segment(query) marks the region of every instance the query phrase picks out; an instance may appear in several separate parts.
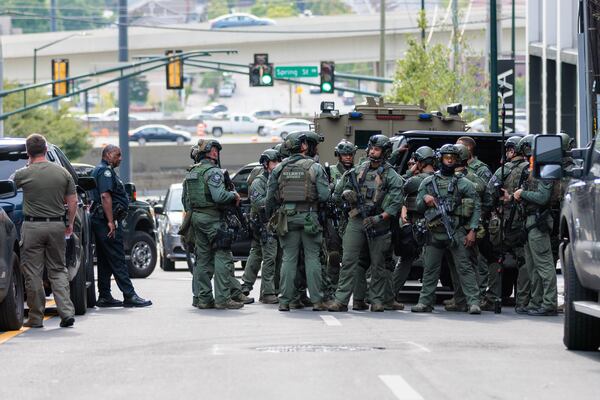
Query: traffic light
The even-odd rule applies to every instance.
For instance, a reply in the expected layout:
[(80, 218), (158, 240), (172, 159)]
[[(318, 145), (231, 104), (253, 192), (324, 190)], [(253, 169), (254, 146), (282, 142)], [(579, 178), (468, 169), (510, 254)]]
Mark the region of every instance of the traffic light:
[(63, 82), (56, 82), (52, 84), (52, 97), (58, 97), (67, 95), (69, 91), (69, 82), (65, 80), (69, 77), (69, 59), (52, 59), (51, 64), (52, 72), (51, 76), (53, 81), (59, 81), (64, 80)]
[(183, 50), (167, 50), (165, 53), (166, 56), (171, 56), (166, 66), (166, 85), (167, 89), (183, 89), (183, 81), (184, 83), (183, 74), (183, 63), (182, 58), (178, 56)]
[(335, 88), (334, 83), (334, 75), (335, 63), (332, 61), (322, 61), (320, 64), (320, 85), (321, 93), (333, 93)]
[(254, 63), (249, 65), (249, 83), (251, 87), (258, 86), (273, 86), (273, 74), (274, 68), (272, 63), (268, 63), (268, 54), (254, 54)]

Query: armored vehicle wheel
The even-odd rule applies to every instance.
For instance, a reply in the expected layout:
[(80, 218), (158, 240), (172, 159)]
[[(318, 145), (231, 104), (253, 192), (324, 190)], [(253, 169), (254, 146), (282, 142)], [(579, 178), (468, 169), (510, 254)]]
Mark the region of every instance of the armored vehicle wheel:
[(24, 315), (24, 291), (23, 278), (20, 271), (18, 257), (15, 253), (13, 253), (12, 270), (12, 275), (9, 288), (3, 302), (0, 305), (0, 331), (7, 330), (17, 330), (22, 327)]

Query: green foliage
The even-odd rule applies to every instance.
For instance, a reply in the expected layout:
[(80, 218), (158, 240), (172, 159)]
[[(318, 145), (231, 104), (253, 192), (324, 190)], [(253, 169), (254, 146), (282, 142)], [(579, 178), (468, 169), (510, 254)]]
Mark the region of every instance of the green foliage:
[(220, 16), (229, 13), (231, 8), (233, 5), (230, 0), (209, 0), (207, 8), (207, 13), (209, 20)]
[(487, 85), (480, 66), (472, 60), (477, 57), (469, 53), (467, 46), (463, 43), (461, 58), (457, 64), (459, 68), (454, 72), (450, 64), (452, 57), (451, 51), (447, 47), (440, 44), (425, 48), (421, 43), (414, 38), (410, 38), (408, 42), (408, 49), (403, 59), (398, 61), (392, 91), (386, 96), (388, 100), (405, 104), (418, 104), (423, 99), (428, 110), (445, 110), (447, 104), (460, 101), (464, 106), (477, 107), (487, 107), (488, 97)]
[(130, 101), (143, 104), (147, 102), (149, 90), (148, 86), (148, 82), (146, 77), (142, 75), (137, 75), (129, 79), (129, 95)]
[(515, 108), (526, 108), (526, 99), (525, 76), (517, 76), (515, 79), (515, 87), (514, 91), (515, 97)]
[(183, 108), (181, 104), (180, 99), (177, 93), (172, 93), (166, 99), (163, 103), (163, 108), (164, 112), (168, 114), (176, 112), (183, 111)]
[(335, 15), (346, 14), (351, 13), (351, 9), (344, 2), (340, 0), (304, 0), (304, 8), (312, 11), (313, 15)]
[(288, 0), (257, 0), (255, 4), (250, 9), (250, 13), (260, 17), (276, 18), (283, 17), (287, 17), (294, 16), (298, 14), (298, 10), (292, 2)]
[[(49, 106), (38, 108), (11, 116), (5, 122), (5, 135), (15, 137), (26, 137), (32, 133), (38, 133), (44, 135), (48, 141), (60, 147), (69, 159), (74, 160), (83, 155), (91, 146), (89, 139), (89, 133), (82, 123), (69, 115), (67, 107), (63, 106), (56, 112)], [(14, 110), (22, 107), (22, 94), (7, 95), (4, 100), (4, 107), (6, 112)], [(28, 104), (42, 101), (48, 97), (42, 89), (29, 91), (27, 94)], [(5, 89), (15, 88), (14, 84), (5, 83)]]
[(200, 85), (201, 88), (211, 88), (218, 89), (222, 74), (220, 72), (216, 71), (208, 71), (203, 73), (202, 74), (202, 79)]

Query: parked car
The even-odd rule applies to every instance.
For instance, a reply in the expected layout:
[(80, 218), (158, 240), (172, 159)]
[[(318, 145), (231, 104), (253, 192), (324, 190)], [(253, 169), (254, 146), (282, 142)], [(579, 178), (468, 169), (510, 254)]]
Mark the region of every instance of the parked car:
[[(154, 270), (157, 262), (155, 220), (152, 208), (148, 202), (142, 201), (137, 199), (137, 193), (135, 187), (132, 183), (126, 183), (125, 188), (130, 200), (128, 214), (123, 224), (123, 240), (126, 262), (127, 260), (130, 277), (135, 278), (147, 278)], [(73, 166), (79, 177), (88, 177), (94, 168), (92, 165), (80, 163), (74, 163)], [(88, 199), (92, 196), (88, 193)]]
[(173, 129), (165, 125), (145, 125), (131, 131), (129, 137), (129, 141), (137, 141), (141, 146), (149, 142), (175, 142), (180, 145), (185, 143), (191, 141), (191, 136), (189, 132)]
[(290, 132), (297, 131), (305, 131), (310, 130), (311, 122), (307, 120), (299, 119), (279, 119), (270, 124), (265, 127), (265, 134), (268, 135), (280, 137), (284, 140)]
[[(81, 120), (86, 121), (119, 121), (119, 109), (115, 107), (116, 108), (111, 108), (101, 113), (95, 113), (83, 115), (80, 118)], [(145, 120), (142, 117), (129, 113), (129, 120)]]
[(213, 117), (213, 113), (201, 112), (197, 112), (199, 113), (194, 113), (187, 116), (186, 119), (192, 121), (198, 122), (198, 123), (202, 122), (206, 119)]
[(559, 220), (559, 236), (562, 240), (559, 248), (559, 252), (564, 280), (565, 295), (563, 343), (570, 350), (596, 351), (600, 346), (600, 183), (600, 141), (596, 135), (588, 147), (570, 151), (576, 165), (572, 170), (565, 170), (562, 165), (561, 137), (554, 135), (537, 135), (534, 145), (534, 174), (544, 179), (553, 179), (557, 185), (562, 179), (569, 178), (562, 203)]
[(268, 122), (263, 120), (259, 120), (252, 116), (243, 114), (232, 114), (223, 119), (212, 119), (204, 121), (205, 127), (205, 131), (216, 137), (220, 137), (225, 133), (254, 133), (263, 136), (265, 135), (264, 128)]
[(236, 88), (232, 85), (220, 85), (218, 93), (219, 97), (232, 97), (234, 93), (235, 89)]
[[(89, 211), (85, 205), (88, 201), (86, 197), (86, 191), (96, 188), (94, 179), (87, 177), (78, 177), (71, 163), (58, 147), (48, 143), (47, 161), (55, 163), (65, 168), (70, 174), (76, 184), (78, 199), (78, 207), (73, 228), (73, 235), (67, 240), (66, 253), (66, 262), (69, 275), (71, 299), (74, 305), (76, 314), (81, 315), (85, 314), (87, 307), (94, 307), (96, 300), (96, 294), (94, 281), (92, 235)], [(9, 180), (16, 170), (25, 166), (28, 158), (26, 151), (24, 138), (1, 138), (0, 143), (0, 181)], [(2, 207), (15, 226), (18, 236), (23, 222), (23, 192), (19, 190), (0, 200)], [(18, 248), (14, 249), (19, 257)]]
[(186, 260), (186, 253), (183, 246), (178, 232), (183, 218), (183, 206), (181, 197), (183, 189), (181, 182), (170, 186), (168, 190), (163, 203), (154, 206), (154, 211), (157, 216), (158, 222), (158, 244), (160, 256), (160, 268), (168, 272), (174, 270), (176, 261), (182, 261)]
[(235, 13), (233, 14), (229, 14), (218, 17), (210, 21), (210, 25), (211, 29), (218, 29), (235, 27), (252, 26), (258, 26), (273, 25), (276, 23), (272, 19), (264, 18), (260, 18), (251, 14), (241, 13)]
[(269, 110), (260, 110), (256, 111), (252, 114), (255, 118), (260, 119), (275, 119), (279, 118), (284, 114), (280, 111), (275, 109), (271, 109)]
[(14, 224), (8, 216), (4, 208), (5, 207), (11, 212), (14, 206), (8, 203), (3, 203), (2, 199), (6, 197), (12, 197), (16, 195), (16, 188), (13, 181), (0, 181), (0, 299), (0, 331), (17, 330), (22, 327), (24, 316), (24, 285), (19, 262), (19, 238)]
[(225, 105), (220, 103), (213, 102), (207, 106), (203, 107), (201, 111), (204, 113), (209, 114), (214, 114), (220, 112), (227, 112), (229, 108)]

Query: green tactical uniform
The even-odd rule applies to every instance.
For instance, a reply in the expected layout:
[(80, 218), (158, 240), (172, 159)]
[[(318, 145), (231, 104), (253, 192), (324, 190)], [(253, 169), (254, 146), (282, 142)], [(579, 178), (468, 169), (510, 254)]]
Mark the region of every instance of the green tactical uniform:
[[(343, 246), (344, 250), (339, 282), (335, 297), (336, 302), (346, 306), (353, 292), (358, 269), (361, 263), (361, 254), (365, 253), (369, 255), (371, 276), (370, 297), (373, 310), (373, 305), (382, 305), (387, 302), (386, 285), (391, 285), (391, 271), (386, 268), (388, 259), (391, 254), (390, 220), (381, 220), (374, 225), (371, 233), (372, 237), (367, 237), (363, 224), (363, 215), (354, 207), (349, 214), (349, 220), (343, 238)], [(373, 169), (371, 163), (367, 161), (345, 174), (339, 186), (340, 190), (348, 190), (355, 191), (355, 187), (351, 184), (350, 174), (354, 175), (360, 189), (359, 195), (364, 199), (365, 207), (370, 210), (368, 216), (375, 216), (385, 212), (389, 214), (394, 218), (398, 215), (402, 204), (403, 191), (401, 178), (389, 164), (385, 163), (380, 167)]]
[(260, 294), (260, 300), (269, 295), (276, 296), (277, 294), (275, 279), (278, 263), (278, 242), (276, 237), (267, 231), (267, 222), (265, 210), (265, 203), (267, 191), (267, 184), (269, 173), (261, 167), (264, 171), (255, 177), (250, 186), (249, 191), (249, 196), (251, 203), (251, 218), (255, 223), (253, 226), (253, 234), (250, 252), (246, 264), (242, 278), (242, 291), (245, 293), (251, 291), (256, 280), (262, 264), (262, 272)]
[[(504, 243), (501, 242), (500, 233), (500, 220), (495, 218), (494, 223), (490, 223), (490, 236), (493, 246), (500, 251), (504, 251), (512, 256), (518, 269), (517, 285), (515, 298), (517, 307), (524, 307), (528, 304), (530, 295), (530, 284), (529, 275), (525, 266), (524, 246), (525, 238), (523, 228), (524, 216), (518, 203), (499, 205), (502, 209), (504, 231), (503, 235)], [(519, 188), (519, 181), (527, 178), (529, 174), (529, 163), (521, 156), (516, 156), (504, 165), (504, 172), (503, 187), (510, 196)], [(487, 298), (491, 303), (501, 298), (501, 277), (499, 273), (499, 263), (491, 263), (489, 270), (489, 278)], [(502, 166), (494, 174), (495, 181), (502, 181)], [(507, 226), (510, 214), (514, 206), (514, 215), (511, 227)], [(496, 198), (500, 193), (495, 193)]]
[[(439, 172), (425, 179), (420, 186), (417, 198), (417, 209), (427, 216), (428, 208), (424, 200), (425, 195), (430, 195), (437, 198), (433, 185), (434, 180), (439, 190), (439, 197), (448, 202), (451, 210), (450, 216), (455, 230), (453, 241), (449, 239), (440, 218), (429, 220), (430, 239), (424, 250), (424, 267), (422, 288), (417, 306), (413, 307), (413, 312), (420, 305), (433, 308), (435, 292), (439, 278), (442, 259), (446, 251), (451, 254), (458, 273), (458, 282), (466, 297), (466, 301), (469, 306), (479, 306), (479, 292), (474, 268), (467, 249), (463, 244), (468, 230), (477, 230), (480, 216), (480, 200), (473, 184), (462, 176), (446, 176)], [(435, 211), (435, 207), (428, 209)]]
[(298, 295), (295, 283), (298, 267), (298, 259), (301, 246), (304, 251), (305, 266), (307, 282), (311, 302), (315, 305), (322, 302), (323, 295), (322, 288), (322, 269), (319, 255), (322, 238), (322, 228), (318, 220), (318, 211), (319, 203), (326, 202), (329, 197), (329, 188), (325, 171), (322, 166), (309, 157), (296, 153), (287, 158), (274, 169), (269, 177), (266, 202), (267, 216), (272, 215), (274, 210), (279, 208), (275, 217), (278, 221), (277, 228), (279, 238), (283, 253), (280, 280), (280, 309), (287, 307), (292, 300)]
[(531, 280), (531, 297), (527, 309), (532, 310), (543, 309), (554, 313), (557, 308), (557, 283), (555, 266), (551, 250), (550, 236), (553, 220), (548, 208), (553, 188), (551, 183), (536, 179), (530, 175), (523, 185), (523, 190), (521, 197), (526, 217), (525, 226), (527, 233), (527, 240), (525, 244), (525, 264)]
[[(327, 221), (326, 228), (328, 230), (326, 238), (327, 254), (327, 274), (328, 284), (332, 287), (328, 288), (331, 293), (335, 292), (338, 283), (342, 250), (342, 242), (341, 238), (345, 229), (347, 222), (345, 215), (338, 215), (338, 226), (336, 230), (331, 221)], [(336, 187), (341, 180), (343, 175), (347, 170), (345, 166), (339, 161), (334, 167), (330, 168), (330, 186), (332, 187), (334, 192)]]
[[(203, 159), (198, 163), (192, 166), (186, 174), (183, 185), (182, 200), (186, 213), (193, 212), (191, 220), (194, 238), (196, 263), (193, 273), (193, 279), (192, 288), (195, 305), (211, 306), (215, 303), (219, 305), (224, 305), (241, 295), (241, 288), (234, 276), (234, 264), (231, 250), (223, 233), (227, 228), (219, 206), (230, 204), (235, 200), (234, 192), (227, 191), (224, 184), (224, 173), (208, 159)], [(213, 297), (211, 281), (214, 275), (215, 292)]]

